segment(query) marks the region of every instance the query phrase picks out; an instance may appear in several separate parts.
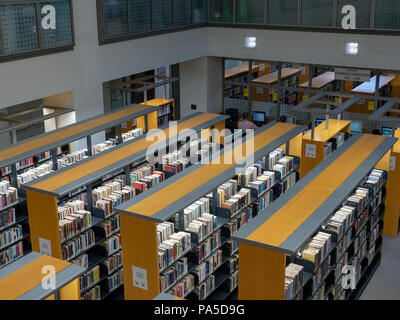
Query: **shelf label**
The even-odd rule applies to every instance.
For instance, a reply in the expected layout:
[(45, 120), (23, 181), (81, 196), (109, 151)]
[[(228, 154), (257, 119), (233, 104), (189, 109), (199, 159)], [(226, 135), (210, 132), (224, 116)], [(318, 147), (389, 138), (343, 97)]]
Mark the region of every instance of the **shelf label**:
[(272, 96), (273, 101), (277, 101), (278, 97), (277, 99), (277, 92), (273, 92), (273, 98)]
[(306, 144), (306, 151), (305, 156), (309, 158), (316, 158), (316, 145), (312, 144)]
[(247, 97), (248, 97), (249, 94), (248, 89), (249, 88), (245, 88), (244, 91), (244, 96)]
[(368, 110), (373, 111), (374, 109), (374, 101), (369, 101), (368, 104)]
[(51, 241), (46, 239), (42, 238), (39, 237), (39, 243), (40, 253), (45, 254), (43, 255), (51, 256)]
[(396, 165), (396, 158), (395, 156), (391, 156), (390, 158), (390, 162), (389, 169), (391, 171), (395, 171)]
[(261, 72), (265, 72), (265, 64), (260, 64), (259, 67)]
[(371, 75), (371, 71), (369, 70), (358, 69), (342, 68), (335, 68), (335, 80), (347, 80), (352, 81), (369, 82), (370, 80)]
[(144, 290), (148, 290), (148, 287), (147, 270), (145, 269), (134, 266), (132, 266), (133, 278), (133, 286)]

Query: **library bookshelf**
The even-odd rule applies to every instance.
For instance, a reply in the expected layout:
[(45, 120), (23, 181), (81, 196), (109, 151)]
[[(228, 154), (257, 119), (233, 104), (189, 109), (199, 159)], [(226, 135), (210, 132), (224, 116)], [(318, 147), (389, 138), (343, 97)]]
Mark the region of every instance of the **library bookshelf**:
[[(385, 187), (389, 162), (390, 149), (397, 139), (379, 136), (355, 134), (345, 144), (317, 166), (285, 194), (235, 234), (233, 238), (238, 241), (241, 254), (239, 269), (240, 276), (238, 297), (242, 300), (251, 299), (260, 300), (264, 299), (281, 300), (288, 298), (285, 294), (286, 271), (288, 263), (294, 263), (304, 268), (289, 296), (293, 299), (356, 299), (360, 296), (368, 281), (380, 263), (382, 252), (382, 237), (385, 195)], [(375, 167), (382, 170), (382, 178), (376, 188), (368, 191), (368, 196), (358, 203), (358, 207), (348, 200), (361, 185), (366, 187), (366, 178)], [(310, 242), (321, 231), (331, 235), (331, 245), (324, 248), (324, 254), (313, 261), (306, 258), (303, 250), (308, 247)], [(339, 235), (327, 226), (333, 215), (345, 205), (353, 209), (353, 217)], [(346, 265), (352, 265), (356, 271), (355, 289), (346, 289), (341, 286), (342, 268)]]
[(158, 118), (157, 120), (158, 126), (162, 126), (168, 124), (169, 121), (175, 119), (175, 99), (171, 99), (155, 98), (156, 99), (149, 100), (143, 104), (156, 107), (158, 108), (157, 116)]
[[(400, 204), (398, 200), (398, 191), (400, 187), (400, 143), (398, 140), (394, 145), (390, 157), (390, 164), (388, 172), (387, 193), (386, 201), (385, 205), (386, 205), (384, 221), (384, 229), (383, 231), (384, 235), (388, 235), (393, 237), (397, 237), (399, 233)], [(400, 139), (400, 129), (394, 130), (394, 137)]]
[[(244, 64), (239, 66), (226, 70), (224, 76), (224, 98), (243, 98), (247, 99), (248, 93), (246, 95), (247, 85), (237, 85), (241, 83), (246, 84), (250, 79), (248, 79), (249, 73), (249, 64)], [(260, 71), (260, 67), (258, 63), (252, 64), (252, 78), (256, 77)]]
[[(59, 170), (22, 186), (26, 190), (32, 246), (34, 251), (45, 253), (59, 259), (75, 260), (87, 253), (87, 271), (90, 271), (120, 250), (120, 244), (110, 251), (103, 248), (101, 244), (119, 234), (119, 227), (109, 234), (100, 231), (98, 226), (110, 218), (116, 216), (115, 212), (108, 212), (93, 205), (93, 189), (118, 176), (123, 176), (125, 186), (132, 186), (130, 171), (146, 161), (146, 154), (149, 147), (155, 144), (153, 140), (157, 138), (156, 146), (164, 147), (188, 129), (192, 129), (198, 132), (225, 121), (227, 117), (222, 115), (206, 113), (197, 113), (181, 120), (171, 129), (162, 126), (164, 137), (159, 136), (155, 133), (150, 133), (148, 139), (144, 136), (93, 156), (68, 167)], [(85, 209), (91, 212), (91, 225), (74, 234), (72, 238), (62, 239), (60, 231), (58, 207), (67, 200), (75, 199), (76, 195), (83, 195), (86, 203)], [(83, 246), (79, 252), (65, 256), (64, 249), (68, 242), (80, 236), (86, 236), (87, 231), (93, 234), (87, 246)], [(122, 287), (122, 282), (112, 289), (103, 282), (100, 286), (100, 293), (101, 299), (106, 298), (117, 289)], [(106, 281), (109, 276), (115, 276), (118, 269), (109, 274), (104, 274), (96, 283), (92, 283), (88, 288), (84, 288), (84, 294), (102, 281)]]
[[(127, 108), (121, 109), (80, 122), (22, 142), (0, 150), (0, 180), (7, 180), (12, 188), (16, 188), (17, 198), (13, 203), (0, 209), (0, 233), (11, 232), (16, 234), (8, 243), (0, 246), (0, 255), (1, 259), (0, 268), (9, 263), (19, 258), (30, 251), (28, 216), (26, 208), (26, 192), (21, 188), (21, 184), (27, 181), (23, 179), (33, 180), (37, 176), (42, 176), (58, 169), (63, 166), (58, 161), (71, 155), (70, 143), (86, 137), (87, 141), (87, 151), (74, 158), (68, 158), (68, 164), (92, 155), (92, 142), (91, 135), (114, 126), (121, 128), (123, 123), (132, 119), (143, 119), (141, 129), (145, 132), (150, 129), (158, 128), (156, 119), (153, 124), (151, 119), (157, 116), (157, 107), (142, 105), (134, 105)], [(117, 129), (116, 144), (122, 143), (121, 129)], [(28, 172), (32, 177), (27, 177)]]
[[(217, 190), (220, 185), (237, 175), (239, 171), (245, 170), (242, 164), (234, 161), (228, 162), (223, 159), (232, 159), (233, 153), (239, 151), (243, 145), (246, 149), (253, 145), (255, 150), (247, 149), (251, 152), (245, 155), (242, 153), (237, 161), (248, 159), (258, 161), (276, 149), (286, 144), (286, 151), (290, 152), (292, 143), (301, 143), (301, 139), (296, 139), (306, 127), (280, 123), (272, 122), (253, 133), (255, 137), (247, 136), (242, 144), (232, 147), (232, 143), (225, 146), (222, 154), (215, 153), (211, 162), (203, 164), (197, 164), (153, 188), (149, 192), (139, 195), (134, 199), (117, 207), (116, 211), (120, 213), (122, 244), (124, 259), (123, 264), (125, 284), (125, 299), (129, 300), (144, 299), (152, 299), (160, 294), (169, 290), (192, 271), (207, 258), (228, 243), (230, 237), (229, 232), (220, 232), (226, 224), (239, 216), (245, 210), (271, 191), (271, 199), (280, 195), (279, 189), (272, 197), (273, 187), (284, 181), (292, 173), (296, 175), (295, 171), (299, 164), (300, 159), (295, 156), (293, 165), (284, 177), (277, 176), (276, 184), (260, 193), (258, 189), (250, 189), (251, 196), (246, 205), (233, 212), (217, 205)], [(201, 239), (195, 234), (191, 234), (191, 242), (172, 263), (162, 267), (159, 266), (157, 228), (158, 223), (162, 223), (178, 215), (178, 225), (177, 230), (183, 230), (183, 212), (185, 208), (212, 192), (210, 212), (216, 219), (215, 228), (205, 237)], [(162, 290), (160, 282), (161, 274), (182, 257), (192, 254), (195, 247), (211, 239), (219, 233), (222, 235), (208, 255), (203, 257), (200, 261), (193, 261), (189, 258), (187, 270)], [(215, 299), (226, 299), (232, 292), (223, 289), (223, 285), (231, 274), (222, 272), (222, 268), (217, 268), (208, 277), (215, 277), (215, 285), (213, 290), (209, 292), (202, 298)], [(193, 287), (187, 292), (178, 296), (182, 298), (197, 299), (193, 291), (201, 284), (195, 282)], [(231, 247), (230, 252), (223, 255), (220, 267), (233, 255), (238, 251)], [(139, 281), (136, 275), (138, 270), (145, 282)]]
[[(376, 91), (376, 84), (377, 80), (376, 75), (369, 80), (371, 81), (364, 82), (358, 86), (349, 91), (354, 94), (361, 94), (365, 96), (365, 99), (361, 102), (352, 106), (347, 110), (350, 112), (366, 113), (370, 113), (374, 111), (374, 100), (368, 99), (370, 95), (371, 96), (375, 95)], [(385, 76), (381, 75), (378, 87), (379, 94), (382, 96), (391, 96), (390, 92), (391, 88), (391, 82), (396, 78), (393, 76)], [(350, 86), (354, 83), (350, 81)], [(378, 109), (380, 106), (378, 103)]]
[[(311, 87), (314, 90), (323, 90), (334, 91), (336, 90), (332, 90), (332, 85), (335, 81), (335, 77), (334, 72), (330, 71), (327, 71), (317, 76), (312, 78)], [(298, 103), (300, 103), (308, 99), (308, 97), (302, 92), (298, 92)], [(309, 87), (309, 83), (310, 82), (306, 81), (299, 85), (299, 88), (304, 89), (308, 89)]]
[[(0, 270), (0, 300), (80, 300), (78, 277), (86, 271), (82, 267), (51, 257), (35, 252), (31, 252), (20, 259)], [(42, 285), (44, 275), (42, 272), (46, 266), (54, 267), (55, 287), (49, 285), (47, 289)]]
[(325, 147), (328, 142), (336, 135), (342, 132), (347, 133), (346, 140), (350, 132), (350, 126), (351, 122), (344, 120), (329, 119), (314, 128), (314, 136), (312, 139), (312, 132), (310, 131), (306, 133), (303, 137), (301, 158), (302, 158), (300, 169), (300, 174), (302, 178), (309, 173), (312, 169), (324, 160), (326, 156)]
[[(284, 68), (281, 70), (282, 76), (282, 80), (281, 101), (285, 104), (291, 105), (297, 103), (297, 95), (294, 89), (296, 89), (298, 84), (298, 80), (301, 69), (299, 68)], [(253, 84), (265, 85), (269, 87), (263, 89), (263, 93), (257, 93), (257, 89), (253, 100), (259, 101), (270, 102), (278, 100), (276, 96), (278, 81), (278, 71), (270, 73), (257, 78), (252, 81)]]

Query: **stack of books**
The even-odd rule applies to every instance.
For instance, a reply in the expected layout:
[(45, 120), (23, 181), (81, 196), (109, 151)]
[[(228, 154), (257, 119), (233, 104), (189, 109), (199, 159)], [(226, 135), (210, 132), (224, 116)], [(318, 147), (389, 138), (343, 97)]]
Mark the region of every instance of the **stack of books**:
[(191, 246), (191, 238), (190, 233), (184, 232), (177, 232), (179, 233), (174, 233), (170, 235), (168, 239), (163, 241), (158, 247), (158, 254), (159, 266), (160, 270), (165, 268), (171, 265), (173, 261), (180, 257), (185, 252), (189, 250)]
[(100, 244), (106, 251), (108, 256), (114, 253), (120, 249), (121, 247), (121, 237), (119, 233), (111, 237), (100, 243)]
[(17, 189), (15, 188), (10, 186), (10, 182), (6, 180), (4, 180), (0, 182), (0, 210), (9, 206), (10, 206), (18, 201), (18, 196)]
[(177, 279), (188, 272), (188, 260), (186, 257), (182, 257), (184, 258), (179, 259), (175, 264), (160, 274), (160, 287), (162, 292), (175, 282)]
[(193, 263), (198, 264), (206, 257), (210, 255), (213, 251), (221, 245), (222, 238), (221, 235), (221, 230), (219, 229), (214, 233), (202, 242), (195, 247), (190, 251), (189, 256), (190, 259)]
[(182, 298), (186, 296), (188, 293), (192, 291), (195, 285), (194, 276), (190, 274), (186, 276), (168, 291), (169, 294)]
[(303, 280), (303, 275), (304, 267), (293, 263), (291, 263), (286, 267), (285, 272), (285, 300), (292, 300), (295, 296), (295, 294), (299, 291), (302, 286)]
[(1, 230), (15, 223), (16, 219), (16, 213), (15, 208), (12, 208), (8, 210), (3, 212), (0, 212), (0, 230)]
[(82, 252), (88, 248), (94, 245), (95, 241), (95, 234), (93, 230), (89, 230), (87, 231), (82, 233), (70, 240), (65, 242), (62, 246), (62, 258), (65, 260), (69, 260), (74, 258)]
[(22, 238), (23, 237), (23, 233), (22, 226), (20, 225), (16, 225), (16, 226), (9, 229), (1, 233), (0, 234), (0, 249), (1, 249), (10, 244)]
[(122, 254), (121, 252), (117, 252), (108, 258), (104, 261), (101, 263), (106, 267), (107, 273), (108, 274), (110, 274), (122, 266)]
[(200, 242), (213, 232), (216, 227), (217, 216), (208, 213), (204, 213), (197, 219), (192, 221), (185, 230), (196, 235), (197, 235), (197, 242)]

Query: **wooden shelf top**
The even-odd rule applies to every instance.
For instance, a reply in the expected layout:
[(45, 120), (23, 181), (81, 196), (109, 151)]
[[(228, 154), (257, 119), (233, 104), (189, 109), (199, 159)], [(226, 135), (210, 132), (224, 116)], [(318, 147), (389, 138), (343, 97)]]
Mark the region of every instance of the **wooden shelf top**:
[[(276, 83), (278, 80), (278, 70), (274, 72), (270, 73), (253, 80), (252, 83), (266, 84), (270, 85)], [(283, 68), (282, 71), (282, 79), (289, 77), (301, 72), (301, 68)]]
[(182, 132), (187, 129), (193, 129), (199, 131), (212, 126), (229, 118), (223, 115), (208, 113), (197, 113), (179, 121), (177, 125), (163, 129), (164, 136), (160, 136), (159, 133), (151, 133), (147, 139), (145, 135), (139, 138), (123, 144), (67, 167), (23, 185), (22, 188), (57, 196), (62, 196), (88, 183), (96, 181), (104, 176), (122, 168), (137, 160), (145, 159), (147, 149), (156, 143), (161, 143)]
[[(339, 132), (343, 131), (345, 128), (351, 124), (351, 121), (344, 120), (330, 119), (329, 120), (328, 125), (329, 125), (327, 130), (326, 127), (326, 122), (324, 122), (317, 126), (314, 130), (314, 137), (313, 141), (327, 142), (330, 139), (336, 134)], [(311, 140), (311, 131), (308, 131), (303, 137), (303, 139)]]
[[(242, 164), (238, 165), (237, 163), (248, 157), (254, 162), (282, 145), (299, 134), (306, 129), (306, 127), (283, 123), (272, 122), (256, 131), (255, 135), (232, 150), (230, 146), (226, 147), (221, 155), (216, 157), (213, 161), (205, 164), (196, 164), (153, 188), (147, 192), (139, 195), (130, 201), (126, 202), (116, 208), (117, 212), (158, 222), (167, 220), (173, 215), (208, 193), (237, 174), (236, 170), (243, 169)], [(233, 157), (234, 153), (236, 156), (235, 160)], [(239, 151), (243, 148), (243, 152)]]
[(106, 129), (149, 113), (155, 112), (159, 109), (157, 107), (145, 105), (135, 105), (85, 120), (48, 133), (22, 142), (0, 150), (0, 167), (3, 167), (24, 159), (69, 143)]
[(394, 135), (395, 137), (399, 139), (395, 144), (393, 148), (393, 152), (398, 153), (400, 153), (400, 128), (399, 128), (395, 130)]
[[(85, 272), (85, 269), (77, 265), (72, 264), (65, 261), (33, 252), (0, 270), (0, 300), (33, 300), (44, 299)], [(49, 265), (55, 268), (56, 276), (56, 289), (43, 289), (42, 282), (45, 275), (42, 272), (43, 267)]]
[[(249, 66), (248, 64), (244, 64), (239, 66), (238, 66), (225, 71), (225, 79), (227, 79), (235, 76), (249, 71)], [(257, 71), (259, 67), (259, 65), (255, 64), (253, 64), (252, 68), (253, 72)]]
[[(357, 93), (374, 94), (375, 92), (376, 80), (376, 76), (375, 76), (371, 78), (369, 82), (365, 82), (353, 89), (352, 92)], [(380, 78), (379, 89), (380, 89), (387, 85), (396, 78), (392, 76), (382, 76), (381, 74)]]
[[(318, 90), (324, 87), (329, 84), (335, 80), (335, 76), (334, 72), (328, 71), (312, 79), (312, 89)], [(309, 84), (308, 81), (305, 82), (299, 85), (300, 88), (308, 88)]]
[(151, 106), (160, 107), (165, 105), (174, 101), (174, 99), (168, 99), (158, 98), (154, 98), (156, 99), (149, 100), (145, 103), (141, 103), (141, 104), (145, 104), (149, 106)]
[(282, 252), (289, 254), (293, 254), (318, 231), (323, 222), (337, 209), (343, 199), (351, 193), (389, 150), (397, 139), (367, 134), (366, 135), (358, 134), (353, 136), (330, 156), (316, 167), (281, 197), (260, 213), (255, 218), (234, 234), (233, 238), (238, 241), (257, 246)]

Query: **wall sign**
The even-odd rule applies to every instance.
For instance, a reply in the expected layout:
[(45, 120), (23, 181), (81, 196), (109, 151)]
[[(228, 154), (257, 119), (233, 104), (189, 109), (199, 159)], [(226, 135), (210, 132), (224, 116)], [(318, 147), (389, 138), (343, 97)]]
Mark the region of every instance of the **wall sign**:
[(371, 77), (371, 71), (369, 70), (356, 69), (344, 68), (335, 68), (335, 80), (343, 80), (356, 81), (369, 82)]
[(46, 239), (42, 238), (39, 237), (39, 245), (40, 253), (45, 254), (43, 255), (51, 256), (51, 241)]
[(309, 158), (316, 158), (316, 145), (312, 144), (306, 144), (306, 151), (305, 156)]
[(148, 270), (134, 266), (132, 266), (133, 278), (133, 286), (137, 287), (144, 290), (148, 290), (148, 286), (147, 271)]

